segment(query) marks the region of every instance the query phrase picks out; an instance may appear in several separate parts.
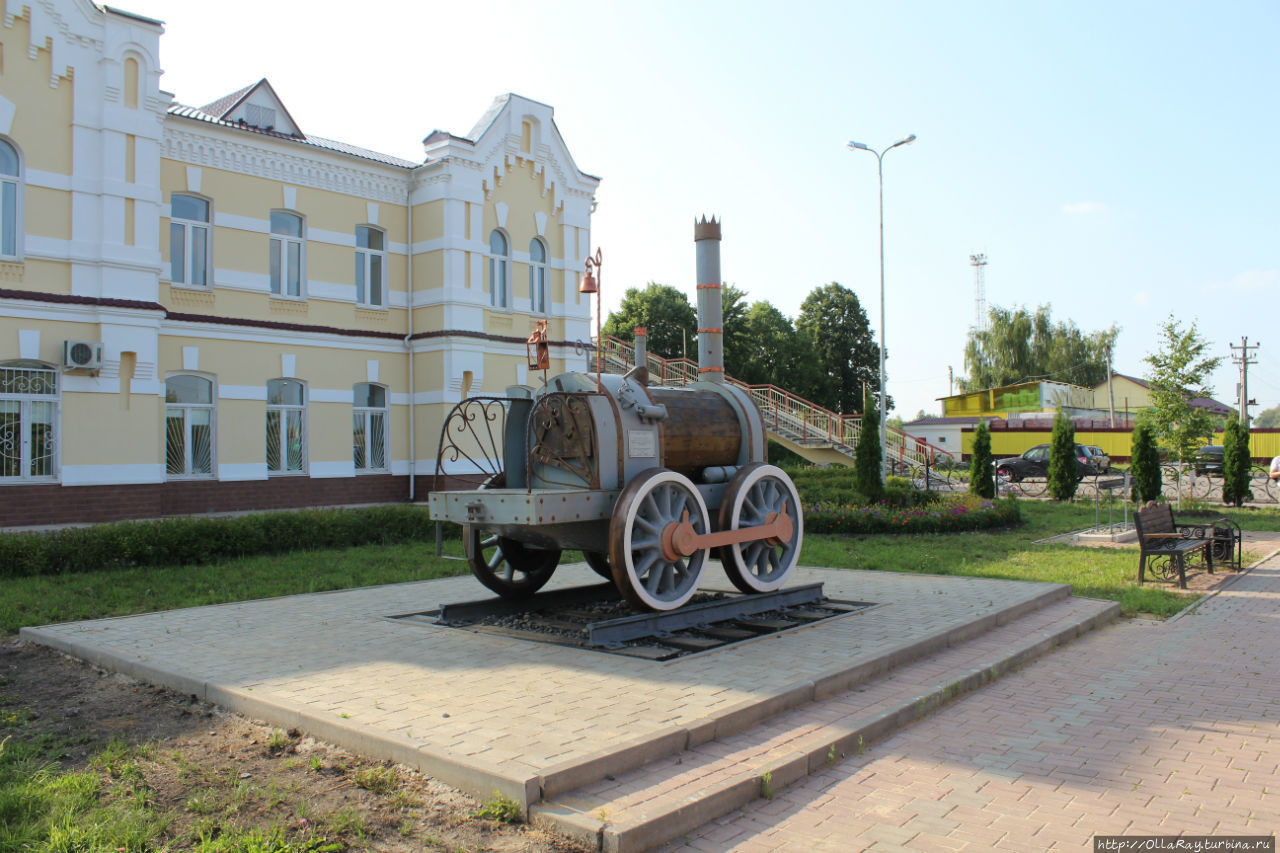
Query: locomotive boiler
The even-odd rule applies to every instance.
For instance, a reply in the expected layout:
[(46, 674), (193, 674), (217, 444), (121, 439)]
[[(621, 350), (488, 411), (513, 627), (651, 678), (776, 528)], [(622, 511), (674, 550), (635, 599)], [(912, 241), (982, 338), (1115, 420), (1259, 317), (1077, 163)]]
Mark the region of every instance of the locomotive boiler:
[(640, 609), (661, 611), (679, 608), (695, 594), (710, 557), (719, 558), (733, 586), (745, 593), (772, 592), (784, 583), (798, 559), (804, 534), (799, 496), (788, 474), (766, 462), (766, 437), (760, 412), (746, 391), (723, 380), (719, 221), (704, 218), (694, 224), (697, 264), (699, 380), (681, 387), (648, 386), (642, 330), (637, 330), (637, 366), (625, 375), (571, 372), (552, 377), (541, 388), (511, 387), (505, 397), (473, 397), (456, 405), (445, 421), (437, 458), (437, 475), (475, 488), (433, 491), (428, 500), (432, 517), (462, 524), (467, 562), (479, 581), (506, 599), (532, 595), (551, 577), (565, 549), (583, 550), (590, 568), (613, 582), (627, 600)]

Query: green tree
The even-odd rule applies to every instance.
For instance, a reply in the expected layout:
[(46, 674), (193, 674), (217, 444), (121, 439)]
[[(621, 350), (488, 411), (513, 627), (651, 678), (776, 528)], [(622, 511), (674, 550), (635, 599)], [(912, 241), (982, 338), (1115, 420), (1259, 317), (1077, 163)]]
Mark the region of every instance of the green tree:
[(995, 494), (994, 469), (990, 431), (985, 421), (980, 419), (975, 430), (970, 467), (969, 491), (983, 498), (993, 498)]
[(732, 349), (726, 348), (726, 372), (735, 378), (749, 384), (772, 384), (809, 399), (809, 393), (817, 384), (818, 371), (807, 345), (807, 339), (799, 335), (789, 319), (767, 301), (757, 301), (748, 308), (742, 321), (745, 331), (740, 341)]
[[(815, 289), (805, 298), (795, 325), (798, 333), (806, 336), (819, 371), (819, 380), (808, 399), (843, 414), (861, 413), (864, 387), (878, 392), (879, 348), (874, 342), (866, 314), (854, 292), (834, 282)], [(886, 411), (892, 407), (891, 401), (886, 401)]]
[(1075, 446), (1074, 426), (1072, 421), (1060, 407), (1055, 416), (1051, 435), (1048, 474), (1048, 487), (1051, 497), (1057, 501), (1067, 501), (1074, 497), (1080, 479), (1074, 450)]
[(1161, 495), (1162, 483), (1159, 455), (1153, 430), (1146, 417), (1140, 417), (1135, 424), (1132, 436), (1131, 461), (1131, 473), (1133, 488), (1140, 504), (1156, 499)]
[(735, 378), (742, 379), (733, 371), (732, 366), (740, 363), (750, 349), (749, 332), (746, 321), (749, 308), (745, 292), (735, 286), (726, 284), (722, 289), (722, 322), (723, 336), (722, 340), (724, 363), (727, 373)]
[(864, 411), (861, 421), (861, 428), (855, 453), (855, 488), (871, 502), (879, 502), (883, 497), (884, 491), (878, 411), (870, 391), (867, 391), (863, 404)]
[(1224, 438), (1223, 503), (1240, 507), (1244, 501), (1251, 499), (1250, 480), (1251, 457), (1249, 443), (1249, 430), (1237, 420), (1229, 420), (1225, 426)]
[(1260, 428), (1275, 428), (1280, 427), (1280, 405), (1259, 412), (1252, 420), (1252, 426)]
[(1159, 329), (1159, 350), (1144, 359), (1151, 366), (1146, 378), (1149, 388), (1154, 428), (1158, 439), (1180, 462), (1189, 463), (1204, 437), (1212, 434), (1212, 419), (1203, 408), (1190, 406), (1190, 399), (1212, 396), (1213, 390), (1207, 383), (1208, 376), (1222, 361), (1221, 357), (1210, 357), (1205, 354), (1211, 344), (1200, 337), (1194, 322), (1184, 331), (1178, 321), (1171, 315)]
[(634, 327), (645, 327), (647, 332), (647, 348), (649, 352), (669, 358), (681, 356), (686, 339), (690, 352), (696, 357), (695, 343), (697, 326), (696, 313), (683, 292), (674, 287), (650, 282), (644, 289), (628, 288), (618, 310), (610, 313), (602, 329), (603, 334), (629, 341), (634, 340)]
[(1096, 385), (1106, 379), (1107, 348), (1113, 345), (1120, 329), (1114, 325), (1106, 330), (1085, 334), (1070, 320), (1053, 323), (1050, 305), (1043, 305), (1030, 312), (1023, 306), (1012, 310), (996, 307), (990, 307), (987, 330), (970, 330), (965, 349), (965, 361), (968, 377), (958, 381), (961, 391), (978, 390), (1040, 379), (1067, 382), (1084, 386)]

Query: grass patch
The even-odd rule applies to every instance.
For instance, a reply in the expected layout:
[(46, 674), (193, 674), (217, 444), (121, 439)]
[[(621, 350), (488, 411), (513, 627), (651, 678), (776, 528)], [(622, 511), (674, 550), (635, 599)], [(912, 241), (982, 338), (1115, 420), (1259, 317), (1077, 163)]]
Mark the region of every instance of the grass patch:
[(804, 565), (1051, 582), (1069, 584), (1074, 595), (1118, 601), (1124, 614), (1148, 613), (1167, 618), (1180, 610), (1196, 598), (1154, 585), (1137, 586), (1137, 550), (1127, 549), (1089, 549), (1067, 545), (1035, 545), (1035, 540), (1092, 526), (1095, 517), (1092, 505), (1023, 501), (1020, 506), (1024, 523), (1016, 528), (993, 531), (975, 531), (956, 534), (872, 535), (850, 538), (832, 535), (806, 535), (801, 560)]
[[(239, 558), (216, 564), (119, 569), (69, 574), (12, 578), (5, 581), (5, 594), (0, 600), (0, 633), (15, 633), (20, 627), (289, 595), (437, 578), (469, 573), (465, 562), (434, 557), (434, 542), (395, 545), (368, 545), (350, 548)], [(445, 542), (446, 553), (461, 555), (461, 542)]]

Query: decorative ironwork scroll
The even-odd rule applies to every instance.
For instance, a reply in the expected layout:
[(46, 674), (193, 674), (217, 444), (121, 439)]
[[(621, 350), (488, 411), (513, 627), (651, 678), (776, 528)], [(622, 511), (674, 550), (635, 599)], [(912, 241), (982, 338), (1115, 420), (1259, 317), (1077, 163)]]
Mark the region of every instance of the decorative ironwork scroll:
[(546, 476), (538, 477), (538, 464), (565, 471), (588, 488), (599, 489), (600, 485), (597, 461), (597, 440), (594, 422), (588, 401), (588, 395), (571, 393), (551, 393), (538, 398), (530, 415), (530, 441), (531, 485), (535, 477), (549, 486)]
[(497, 478), (505, 472), (504, 451), (504, 439), (509, 399), (501, 397), (471, 397), (455, 405), (446, 418), (441, 434), (436, 460), (434, 489), (467, 487), (478, 488)]

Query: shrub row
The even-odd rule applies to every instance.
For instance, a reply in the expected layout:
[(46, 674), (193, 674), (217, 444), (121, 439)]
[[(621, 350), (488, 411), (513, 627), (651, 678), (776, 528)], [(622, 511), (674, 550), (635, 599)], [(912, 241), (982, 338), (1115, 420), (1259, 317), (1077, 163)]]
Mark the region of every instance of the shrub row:
[(847, 506), (825, 503), (806, 506), (804, 523), (806, 533), (828, 533), (850, 535), (890, 533), (945, 533), (1010, 526), (1021, 522), (1020, 509), (1016, 500), (996, 500), (982, 499), (970, 494), (943, 497), (928, 506), (896, 507), (881, 504), (866, 506)]
[[(81, 572), (122, 567), (210, 563), (249, 555), (282, 553), (299, 550), (434, 540), (435, 527), (424, 508), (402, 505), (265, 513), (231, 517), (197, 518), (187, 517), (150, 521), (124, 522), (44, 532), (0, 533), (0, 578)], [(447, 535), (457, 538), (457, 528), (446, 524)]]
[[(834, 466), (826, 469), (811, 468), (787, 469), (805, 505), (828, 504), (847, 506), (872, 505), (871, 501), (855, 487), (855, 476), (853, 469)], [(940, 501), (943, 497), (942, 492), (918, 490), (905, 478), (890, 476), (886, 481), (882, 501), (892, 506), (904, 508), (928, 505)]]

